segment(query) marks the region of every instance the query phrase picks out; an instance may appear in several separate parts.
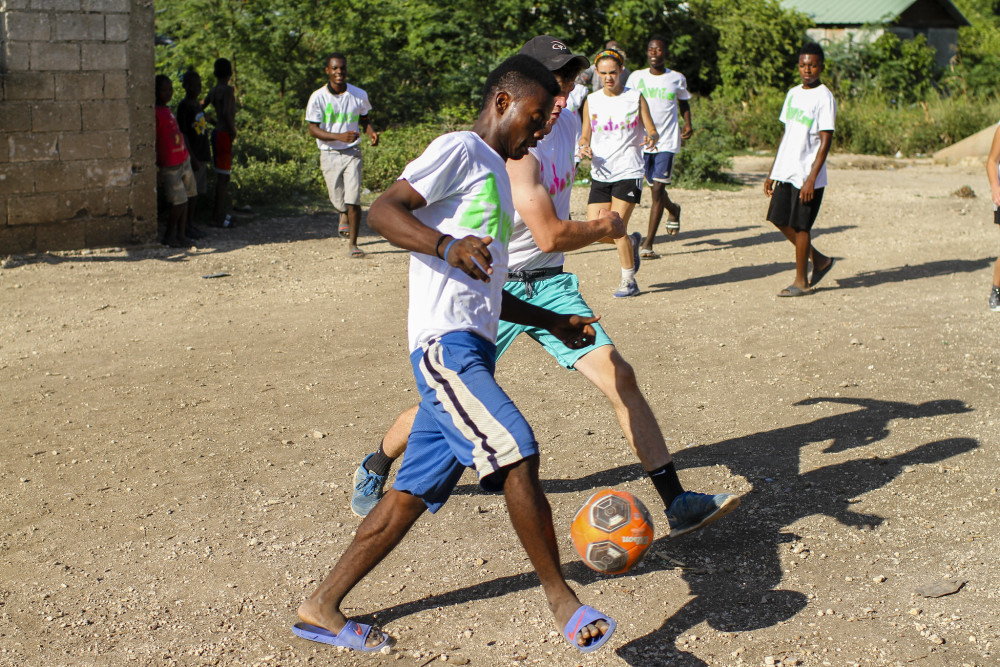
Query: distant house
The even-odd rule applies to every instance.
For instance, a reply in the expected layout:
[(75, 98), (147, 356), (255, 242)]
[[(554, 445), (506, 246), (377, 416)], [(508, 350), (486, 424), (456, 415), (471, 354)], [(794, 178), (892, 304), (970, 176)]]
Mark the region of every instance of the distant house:
[(875, 39), (884, 32), (889, 31), (904, 39), (911, 39), (920, 34), (925, 35), (929, 44), (937, 50), (936, 62), (939, 67), (946, 68), (957, 50), (958, 28), (971, 24), (950, 0), (780, 0), (786, 8), (796, 10), (812, 18), (817, 26), (808, 31), (809, 36), (818, 41), (836, 42), (853, 37)]

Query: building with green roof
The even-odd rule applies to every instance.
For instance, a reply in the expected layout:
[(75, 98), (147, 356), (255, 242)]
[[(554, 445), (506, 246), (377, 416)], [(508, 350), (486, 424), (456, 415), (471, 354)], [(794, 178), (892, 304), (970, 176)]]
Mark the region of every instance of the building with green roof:
[(817, 26), (808, 31), (810, 36), (818, 41), (838, 42), (847, 39), (874, 39), (886, 31), (890, 31), (905, 39), (911, 39), (920, 34), (925, 35), (929, 44), (937, 50), (937, 65), (946, 68), (957, 50), (958, 28), (971, 25), (958, 8), (949, 0), (781, 0), (783, 6), (800, 12), (812, 18)]

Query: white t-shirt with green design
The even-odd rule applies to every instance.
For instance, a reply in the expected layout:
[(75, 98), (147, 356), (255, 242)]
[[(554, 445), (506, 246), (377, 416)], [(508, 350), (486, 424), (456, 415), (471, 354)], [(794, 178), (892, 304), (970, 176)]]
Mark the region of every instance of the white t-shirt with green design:
[(417, 159), (407, 165), (400, 177), (425, 199), (427, 205), (412, 212), (422, 223), (440, 232), (459, 238), (471, 235), (494, 238), (488, 248), (493, 260), (490, 283), (474, 279), (435, 256), (411, 252), (409, 274), (408, 340), (410, 353), (432, 338), (451, 332), (466, 331), (474, 333), (491, 342), (496, 341), (503, 289), (508, 269), (508, 244), (511, 236), (514, 211), (509, 180), (503, 159), (475, 132), (455, 132), (436, 138)]
[(678, 117), (678, 101), (689, 100), (691, 95), (687, 88), (686, 78), (681, 73), (667, 69), (663, 74), (655, 75), (648, 68), (632, 73), (625, 87), (637, 89), (646, 100), (659, 137), (655, 150), (647, 150), (643, 152), (663, 152), (678, 153), (681, 147), (681, 135)]
[[(317, 123), (322, 130), (333, 133), (342, 133), (352, 131), (359, 132), (359, 118), (369, 113), (371, 109), (367, 93), (363, 90), (348, 83), (345, 92), (338, 94), (333, 93), (328, 84), (313, 92), (309, 100), (305, 118), (308, 122)], [(335, 141), (315, 140), (320, 150), (341, 150), (357, 146), (360, 142), (360, 134), (358, 139), (350, 143)]]
[[(790, 183), (800, 189), (810, 173), (820, 146), (820, 132), (835, 130), (836, 102), (831, 92), (824, 84), (808, 89), (800, 85), (788, 90), (779, 119), (786, 125), (770, 175), (770, 179)], [(814, 183), (815, 188), (821, 188), (828, 184), (825, 161)]]

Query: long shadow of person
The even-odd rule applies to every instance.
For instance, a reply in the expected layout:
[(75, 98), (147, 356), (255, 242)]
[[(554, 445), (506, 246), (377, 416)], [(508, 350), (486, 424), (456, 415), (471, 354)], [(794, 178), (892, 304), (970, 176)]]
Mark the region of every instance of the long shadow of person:
[(703, 622), (720, 631), (747, 631), (768, 627), (790, 618), (806, 606), (804, 593), (779, 588), (784, 575), (778, 546), (797, 537), (782, 530), (807, 516), (829, 516), (848, 528), (871, 529), (884, 522), (881, 516), (853, 511), (850, 498), (881, 488), (900, 474), (906, 466), (937, 462), (978, 448), (978, 442), (968, 437), (933, 441), (884, 459), (870, 454), (801, 472), (801, 450), (805, 447), (830, 441), (821, 451), (832, 455), (880, 441), (890, 435), (889, 423), (897, 419), (910, 420), (971, 411), (962, 401), (940, 400), (917, 404), (861, 398), (811, 398), (796, 404), (802, 406), (830, 403), (857, 405), (862, 409), (801, 424), (685, 450), (681, 457), (684, 467), (721, 464), (753, 483), (753, 490), (744, 496), (741, 508), (729, 518), (706, 531), (671, 545), (660, 539), (651, 549), (662, 555), (667, 548), (675, 559), (688, 564), (698, 562), (701, 567), (683, 570), (692, 597), (658, 629), (619, 648), (617, 652), (629, 664), (649, 666), (663, 664), (690, 666), (707, 664), (695, 656), (673, 647), (680, 635)]
[[(643, 568), (644, 577), (673, 566), (662, 556), (668, 551), (676, 560), (699, 565), (683, 574), (693, 597), (656, 630), (623, 645), (616, 651), (629, 665), (694, 667), (707, 664), (694, 655), (678, 651), (674, 646), (679, 635), (703, 622), (720, 631), (746, 631), (772, 626), (795, 615), (806, 606), (805, 594), (779, 588), (784, 576), (778, 546), (797, 537), (782, 530), (805, 517), (820, 515), (832, 517), (845, 526), (866, 529), (881, 525), (883, 517), (853, 511), (850, 499), (889, 484), (906, 466), (939, 462), (979, 447), (975, 439), (959, 438), (931, 442), (884, 459), (868, 454), (801, 473), (800, 451), (810, 445), (829, 443), (821, 450), (827, 454), (837, 454), (884, 440), (891, 432), (890, 424), (895, 419), (910, 420), (968, 412), (972, 409), (959, 400), (939, 400), (914, 404), (872, 398), (811, 398), (795, 404), (803, 407), (825, 403), (856, 405), (861, 409), (792, 426), (684, 450), (676, 462), (682, 469), (723, 464), (755, 485), (739, 510), (724, 521), (672, 544), (663, 539), (654, 544)], [(507, 595), (538, 586), (538, 579), (532, 572), (497, 578), (388, 607), (359, 619), (384, 624), (409, 615), (441, 607)], [(643, 476), (638, 465), (629, 465), (574, 480), (544, 480), (546, 493), (575, 493)], [(563, 566), (567, 578), (583, 586), (605, 579), (576, 560)]]

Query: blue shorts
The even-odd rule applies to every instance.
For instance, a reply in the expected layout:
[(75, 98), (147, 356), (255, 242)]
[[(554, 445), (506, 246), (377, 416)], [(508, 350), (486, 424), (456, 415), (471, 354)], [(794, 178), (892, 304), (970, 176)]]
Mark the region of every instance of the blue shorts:
[[(508, 281), (504, 287), (505, 291), (529, 303), (558, 313), (590, 316), (594, 314), (579, 292), (577, 276), (570, 273), (563, 273), (532, 283), (532, 295), (527, 297), (526, 282)], [(598, 322), (592, 325), (596, 332), (595, 341), (592, 345), (579, 349), (572, 349), (546, 330), (541, 328), (513, 323), (500, 320), (497, 342), (497, 359), (507, 350), (519, 334), (526, 333), (543, 346), (545, 350), (567, 369), (573, 369), (578, 360), (598, 347), (613, 344)]]
[(658, 152), (656, 153), (644, 153), (645, 175), (646, 182), (651, 186), (656, 182), (666, 184), (670, 184), (673, 164), (675, 154), (670, 152)]
[(476, 469), (481, 486), (490, 492), (503, 489), (506, 468), (538, 453), (537, 443), (530, 427), (515, 405), (495, 381), (495, 345), (470, 332), (453, 332), (429, 341), (410, 355), (421, 399), (402, 463), (395, 478), (394, 489), (419, 497), (433, 514), (444, 505), (466, 468)]

